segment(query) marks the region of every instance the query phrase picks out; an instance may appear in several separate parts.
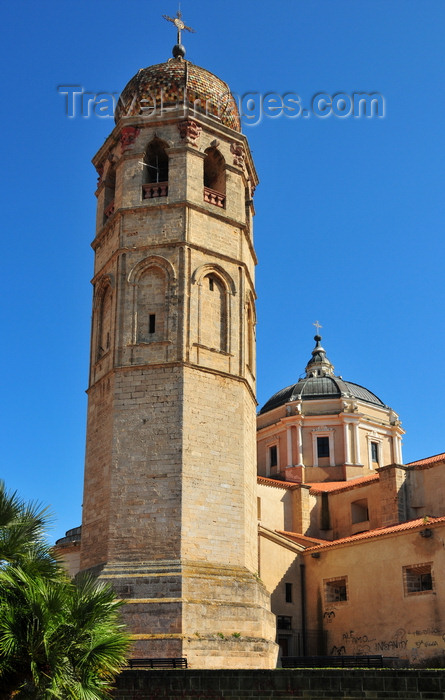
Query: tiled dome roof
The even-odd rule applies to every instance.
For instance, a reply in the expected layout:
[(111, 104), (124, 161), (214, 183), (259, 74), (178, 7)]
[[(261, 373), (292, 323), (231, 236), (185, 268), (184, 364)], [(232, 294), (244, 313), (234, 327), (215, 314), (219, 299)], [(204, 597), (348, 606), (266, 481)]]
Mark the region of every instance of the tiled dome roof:
[(279, 391), (268, 400), (260, 410), (260, 415), (286, 403), (298, 400), (307, 400), (337, 398), (343, 397), (348, 398), (356, 398), (363, 401), (384, 407), (385, 405), (377, 396), (367, 389), (359, 385), (342, 379), (336, 376), (326, 376), (322, 377), (306, 377), (300, 380), (295, 384), (289, 386)]
[(227, 84), (212, 73), (180, 57), (171, 59), (166, 62), (142, 69), (132, 78), (121, 93), (115, 113), (116, 124), (121, 117), (141, 114), (141, 107), (145, 107), (147, 116), (154, 109), (160, 113), (162, 108), (169, 108), (183, 105), (185, 100), (189, 107), (207, 115), (215, 117), (223, 124), (237, 131), (241, 130), (238, 108)]
[(333, 373), (334, 367), (328, 359), (325, 351), (321, 344), (321, 336), (315, 335), (316, 344), (306, 368), (306, 376), (296, 383), (282, 389), (273, 395), (260, 410), (260, 415), (289, 402), (300, 400), (330, 399), (343, 397), (348, 398), (355, 398), (376, 405), (385, 407), (384, 403), (373, 393), (360, 385), (344, 380)]

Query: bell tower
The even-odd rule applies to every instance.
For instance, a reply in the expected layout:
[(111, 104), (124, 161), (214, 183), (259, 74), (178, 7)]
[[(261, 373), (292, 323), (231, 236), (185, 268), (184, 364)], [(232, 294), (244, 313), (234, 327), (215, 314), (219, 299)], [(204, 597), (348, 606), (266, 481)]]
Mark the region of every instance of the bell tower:
[(252, 228), (253, 192), (258, 180), (246, 138), (241, 133), (237, 106), (227, 85), (214, 75), (184, 59), (184, 50), (178, 41), (172, 60), (140, 70), (124, 88), (115, 113), (116, 126), (93, 160), (98, 172), (93, 311), (82, 534), (81, 567), (110, 582), (120, 597), (125, 598), (124, 615), (134, 641), (134, 657), (187, 656), (190, 667), (274, 667), (276, 657), (275, 624), (266, 590), (257, 575), (256, 453), (255, 432), (255, 257)]

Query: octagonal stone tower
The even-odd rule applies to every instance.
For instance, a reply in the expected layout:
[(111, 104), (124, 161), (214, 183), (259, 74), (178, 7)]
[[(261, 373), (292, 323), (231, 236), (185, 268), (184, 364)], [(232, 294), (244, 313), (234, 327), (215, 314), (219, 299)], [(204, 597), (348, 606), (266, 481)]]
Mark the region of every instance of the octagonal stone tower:
[(275, 623), (267, 593), (257, 576), (256, 454), (255, 437), (255, 307), (254, 268), (256, 261), (252, 237), (253, 191), (258, 181), (246, 139), (240, 132), (239, 112), (227, 85), (216, 76), (180, 57), (139, 71), (123, 90), (116, 113), (116, 126), (93, 160), (99, 175), (95, 250), (94, 292), (81, 555), (81, 567), (110, 582), (127, 604), (123, 611), (134, 641), (134, 657), (187, 656), (191, 668), (274, 667), (276, 658)]

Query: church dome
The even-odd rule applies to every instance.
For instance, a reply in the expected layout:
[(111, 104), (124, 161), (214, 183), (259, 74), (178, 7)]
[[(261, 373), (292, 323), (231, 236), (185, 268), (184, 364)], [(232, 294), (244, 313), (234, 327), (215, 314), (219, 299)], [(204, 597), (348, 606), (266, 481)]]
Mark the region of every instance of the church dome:
[(237, 131), (241, 131), (240, 120), (237, 104), (226, 83), (210, 72), (180, 57), (142, 69), (132, 78), (121, 93), (115, 112), (116, 124), (123, 116), (133, 116), (142, 113), (148, 115), (161, 114), (162, 110), (184, 105), (195, 112), (216, 118), (223, 124)]
[(316, 345), (306, 368), (306, 376), (298, 380), (298, 382), (282, 389), (273, 395), (260, 410), (261, 415), (287, 403), (299, 400), (309, 400), (343, 398), (356, 399), (382, 407), (387, 407), (373, 392), (358, 384), (344, 380), (339, 376), (335, 376), (333, 372), (334, 368), (326, 356), (326, 352), (321, 345), (321, 336), (317, 335), (314, 338)]

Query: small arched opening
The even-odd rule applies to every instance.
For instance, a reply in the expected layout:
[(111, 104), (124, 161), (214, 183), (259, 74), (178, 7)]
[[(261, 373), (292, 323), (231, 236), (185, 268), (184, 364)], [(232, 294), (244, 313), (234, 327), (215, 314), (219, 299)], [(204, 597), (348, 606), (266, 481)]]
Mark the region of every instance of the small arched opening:
[(250, 299), (247, 305), (246, 320), (246, 359), (247, 365), (251, 373), (255, 375), (255, 315), (253, 302)]
[(167, 145), (156, 136), (149, 144), (145, 153), (143, 161), (143, 198), (147, 199), (167, 196), (168, 192), (168, 181), (169, 159), (166, 151)]
[(114, 166), (110, 166), (105, 181), (104, 204), (104, 209), (103, 224), (111, 217), (115, 210), (115, 198), (116, 178), (116, 174)]
[(225, 161), (222, 155), (217, 148), (212, 147), (205, 150), (206, 155), (204, 162), (204, 201), (223, 208), (225, 207), (226, 191), (226, 184)]
[(201, 316), (200, 343), (208, 348), (223, 352), (227, 352), (228, 332), (227, 291), (225, 286), (219, 276), (211, 272), (203, 278), (201, 290)]
[(110, 350), (111, 344), (111, 331), (112, 309), (112, 293), (110, 285), (108, 283), (100, 293), (98, 307), (99, 314), (98, 317), (97, 338), (96, 361), (98, 361)]

